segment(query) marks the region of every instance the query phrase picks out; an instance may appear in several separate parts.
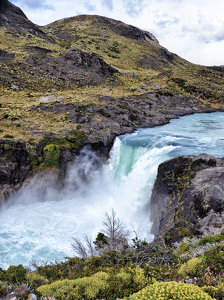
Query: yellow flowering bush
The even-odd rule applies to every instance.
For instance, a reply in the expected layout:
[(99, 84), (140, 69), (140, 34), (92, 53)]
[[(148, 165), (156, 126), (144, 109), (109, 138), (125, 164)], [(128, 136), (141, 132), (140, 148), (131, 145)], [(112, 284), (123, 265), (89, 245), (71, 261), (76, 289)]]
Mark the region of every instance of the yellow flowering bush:
[(198, 286), (192, 285), (187, 284), (179, 282), (180, 283), (174, 282), (157, 282), (154, 284), (150, 285), (138, 292), (134, 294), (127, 298), (123, 298), (126, 300), (144, 300), (148, 299), (155, 300), (168, 300), (172, 299), (179, 300), (216, 300), (210, 296), (200, 288)]
[(196, 275), (196, 274), (199, 270), (203, 261), (203, 259), (202, 257), (198, 257), (196, 258), (190, 259), (190, 260), (183, 264), (181, 266), (178, 272), (181, 275), (185, 277), (185, 276), (189, 274), (190, 275)]
[(102, 280), (107, 280), (109, 278), (109, 274), (105, 272), (99, 271), (101, 272), (98, 272), (91, 276), (92, 277)]
[(140, 268), (133, 268), (135, 269), (129, 268), (129, 272), (133, 275), (133, 279), (134, 283), (135, 283), (141, 288), (143, 288), (147, 286), (149, 284), (154, 283), (157, 281), (153, 278), (149, 278), (145, 276), (144, 272), (145, 271)]
[(83, 296), (87, 299), (91, 299), (96, 298), (100, 291), (103, 290), (107, 289), (108, 287), (107, 283), (103, 280), (99, 279), (95, 276), (96, 277), (87, 277), (79, 278), (75, 280), (67, 280), (67, 279), (54, 282), (53, 283), (49, 285), (45, 285), (38, 288), (37, 291), (40, 292), (43, 297), (54, 297), (58, 299), (82, 299)]

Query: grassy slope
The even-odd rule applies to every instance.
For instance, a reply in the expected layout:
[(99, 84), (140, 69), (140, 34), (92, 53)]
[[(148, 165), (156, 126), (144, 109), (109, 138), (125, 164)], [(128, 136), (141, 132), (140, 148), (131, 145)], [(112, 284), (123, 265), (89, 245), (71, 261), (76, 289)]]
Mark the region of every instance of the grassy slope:
[[(0, 139), (7, 135), (12, 135), (17, 139), (28, 141), (34, 139), (38, 141), (44, 132), (50, 132), (61, 135), (65, 129), (70, 130), (78, 124), (72, 124), (65, 120), (67, 115), (32, 111), (32, 108), (39, 105), (39, 98), (48, 92), (56, 97), (61, 95), (65, 96), (64, 103), (79, 104), (102, 104), (99, 95), (109, 95), (115, 98), (139, 94), (136, 88), (141, 88), (141, 93), (147, 92), (146, 87), (151, 86), (150, 91), (157, 90), (155, 83), (159, 83), (161, 89), (166, 88), (174, 93), (181, 93), (186, 96), (190, 94), (201, 100), (202, 105), (221, 106), (224, 99), (222, 85), (224, 80), (222, 73), (202, 66), (192, 64), (177, 56), (170, 54), (172, 58), (167, 57), (162, 54), (160, 45), (153, 41), (148, 41), (140, 39), (130, 39), (119, 34), (120, 28), (129, 26), (122, 23), (114, 22), (114, 29), (110, 22), (105, 22), (105, 18), (93, 16), (80, 16), (71, 18), (60, 20), (41, 28), (46, 34), (44, 39), (12, 28), (0, 28), (0, 48), (14, 55), (14, 60), (0, 59), (0, 77), (1, 81), (0, 90)], [(57, 69), (59, 60), (67, 49), (76, 49), (99, 56), (108, 64), (121, 72), (114, 77), (95, 78), (95, 74), (82, 71), (68, 74), (63, 70)], [(40, 54), (31, 49), (37, 46), (51, 51)], [(27, 63), (27, 56), (35, 57), (39, 62), (35, 65)], [(11, 84), (18, 84), (20, 89), (16, 92), (9, 88)], [(46, 64), (56, 72), (46, 70)], [(70, 77), (74, 77), (73, 83), (66, 79)], [(57, 92), (52, 92), (51, 88), (57, 88)], [(134, 72), (136, 76), (132, 77)]]

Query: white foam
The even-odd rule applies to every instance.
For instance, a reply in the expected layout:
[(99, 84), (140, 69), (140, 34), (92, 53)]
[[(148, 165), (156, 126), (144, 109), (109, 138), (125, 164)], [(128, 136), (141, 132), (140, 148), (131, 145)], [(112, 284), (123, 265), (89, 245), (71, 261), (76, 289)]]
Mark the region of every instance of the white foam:
[(198, 154), (204, 152), (217, 156), (224, 156), (224, 141), (223, 137), (224, 121), (224, 113), (207, 114), (184, 117), (173, 121), (168, 125), (147, 129), (142, 129), (131, 135), (127, 134), (116, 139), (110, 154), (110, 158), (104, 166), (95, 154), (87, 150), (83, 151), (67, 174), (64, 188), (58, 193), (51, 188), (47, 189), (45, 196), (35, 192), (35, 179), (26, 189), (21, 191), (12, 199), (8, 202), (8, 206), (0, 214), (1, 221), (0, 228), (0, 267), (6, 268), (10, 265), (22, 264), (27, 265), (29, 261), (34, 260), (41, 262), (41, 260), (54, 261), (55, 259), (62, 260), (66, 256), (74, 255), (71, 245), (73, 237), (82, 239), (84, 233), (90, 234), (94, 240), (97, 233), (102, 230), (102, 218), (104, 214), (114, 208), (118, 216), (130, 230), (133, 226), (141, 239), (153, 240), (153, 236), (150, 233), (151, 224), (149, 220), (150, 213), (149, 208), (149, 200), (159, 164), (172, 157), (182, 154)]

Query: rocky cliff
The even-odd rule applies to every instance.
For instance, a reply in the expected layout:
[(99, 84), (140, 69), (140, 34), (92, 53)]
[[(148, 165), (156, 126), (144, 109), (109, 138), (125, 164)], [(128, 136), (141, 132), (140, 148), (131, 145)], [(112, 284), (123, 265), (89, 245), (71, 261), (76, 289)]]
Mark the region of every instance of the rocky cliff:
[(217, 158), (204, 154), (197, 156), (188, 156), (184, 155), (167, 161), (159, 165), (157, 178), (152, 192), (151, 203), (151, 220), (153, 224), (151, 232), (157, 236), (163, 235), (167, 243), (171, 244), (176, 241), (180, 241), (184, 236), (197, 235), (205, 235), (214, 233), (216, 228), (221, 228), (224, 215), (224, 194), (223, 190), (224, 180), (224, 158)]

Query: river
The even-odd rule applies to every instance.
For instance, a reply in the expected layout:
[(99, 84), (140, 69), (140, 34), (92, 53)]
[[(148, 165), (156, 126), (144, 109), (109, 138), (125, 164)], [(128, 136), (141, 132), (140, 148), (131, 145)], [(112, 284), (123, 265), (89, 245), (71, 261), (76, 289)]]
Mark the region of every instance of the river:
[(116, 138), (107, 163), (103, 164), (95, 154), (88, 150), (84, 150), (74, 164), (67, 172), (65, 188), (58, 193), (49, 188), (43, 197), (35, 193), (35, 181), (25, 189), (17, 193), (0, 212), (0, 267), (5, 269), (10, 265), (22, 264), (27, 267), (33, 259), (38, 263), (62, 260), (67, 256), (75, 256), (71, 245), (73, 236), (82, 240), (85, 232), (94, 239), (102, 227), (102, 219), (105, 212), (109, 213), (113, 207), (117, 215), (127, 228), (131, 231), (135, 230), (139, 238), (152, 241), (153, 237), (150, 233), (150, 207), (149, 203), (151, 192), (156, 176), (158, 164), (170, 158), (185, 154), (197, 155), (201, 153), (206, 153), (218, 157), (224, 157), (224, 113), (219, 112), (209, 114), (196, 114), (172, 120), (169, 124), (152, 128), (136, 130), (133, 134), (127, 134)]

